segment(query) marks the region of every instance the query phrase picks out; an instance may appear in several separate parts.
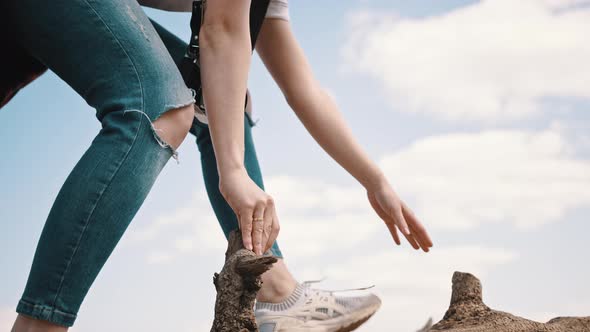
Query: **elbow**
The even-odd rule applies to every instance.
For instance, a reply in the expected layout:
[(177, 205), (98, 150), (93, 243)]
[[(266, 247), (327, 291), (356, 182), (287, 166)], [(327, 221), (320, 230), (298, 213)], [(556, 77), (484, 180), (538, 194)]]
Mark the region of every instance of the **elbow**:
[(229, 18), (221, 17), (210, 18), (208, 17), (206, 22), (203, 23), (200, 30), (200, 44), (201, 48), (217, 49), (229, 43), (238, 47), (237, 43), (242, 42), (243, 45), (250, 44), (250, 37), (248, 28), (242, 26), (236, 22), (231, 21)]
[(221, 22), (202, 24), (200, 31), (200, 38), (199, 42), (202, 50), (215, 49), (229, 42), (231, 34), (231, 29), (226, 22), (221, 21)]
[(206, 19), (201, 26), (201, 30), (200, 31), (203, 37), (210, 37), (222, 35), (230, 35), (233, 31), (237, 30), (236, 24), (231, 22), (228, 18), (222, 16), (220, 17), (207, 17), (207, 21)]

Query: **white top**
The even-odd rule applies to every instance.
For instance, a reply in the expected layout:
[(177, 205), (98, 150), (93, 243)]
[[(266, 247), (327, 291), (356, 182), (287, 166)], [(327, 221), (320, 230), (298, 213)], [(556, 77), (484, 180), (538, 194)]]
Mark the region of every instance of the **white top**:
[(267, 18), (276, 18), (283, 19), (288, 21), (289, 19), (288, 3), (287, 0), (270, 0), (269, 6), (267, 12), (265, 16)]

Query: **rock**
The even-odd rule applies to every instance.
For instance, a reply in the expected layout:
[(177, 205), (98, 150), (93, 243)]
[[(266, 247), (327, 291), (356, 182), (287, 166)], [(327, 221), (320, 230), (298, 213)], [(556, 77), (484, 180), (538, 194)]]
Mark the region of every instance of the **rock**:
[(560, 317), (552, 319), (546, 323), (541, 323), (523, 318), (504, 312), (491, 309), (484, 304), (482, 297), (482, 287), (479, 279), (469, 273), (455, 272), (452, 278), (452, 290), (451, 303), (442, 320), (435, 324), (429, 331), (475, 332), (590, 332), (590, 317)]
[(430, 330), (433, 325), (433, 319), (431, 318), (429, 318), (424, 326), (415, 332), (426, 332), (430, 331)]

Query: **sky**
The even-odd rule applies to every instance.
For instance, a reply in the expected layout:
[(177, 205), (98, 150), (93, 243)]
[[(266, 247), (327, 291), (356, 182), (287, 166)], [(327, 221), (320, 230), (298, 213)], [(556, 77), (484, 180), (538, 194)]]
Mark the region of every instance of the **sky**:
[[(590, 273), (588, 245), (590, 200), (590, 52), (586, 31), (590, 31), (590, 0), (488, 0), (478, 1), (325, 0), (290, 2), (291, 24), (319, 81), (335, 98), (354, 135), (387, 176), (393, 186), (428, 228), (435, 244), (430, 253), (413, 250), (407, 243), (396, 247), (381, 220), (370, 207), (363, 187), (324, 152), (301, 125), (258, 58), (254, 57), (248, 84), (253, 97), (255, 127), (253, 133), (267, 191), (275, 198), (282, 228), (278, 240), (290, 269), (299, 281), (327, 278), (316, 287), (331, 289), (369, 286), (384, 301), (380, 310), (359, 331), (415, 331), (430, 317), (439, 321), (449, 304), (452, 271), (472, 272), (483, 281), (484, 300), (489, 306), (540, 321), (563, 315), (590, 315)], [(207, 331), (212, 320), (215, 295), (210, 277), (222, 268), (225, 240), (207, 200), (194, 136), (189, 136), (180, 148), (180, 164), (170, 161), (85, 298), (72, 331)], [(52, 203), (63, 182), (100, 128), (92, 109), (69, 86), (49, 72), (19, 93), (0, 113), (0, 148), (3, 152), (0, 199), (0, 330), (9, 330), (28, 275), (37, 241)], [(185, 40), (189, 37), (188, 14), (146, 10), (147, 14)]]

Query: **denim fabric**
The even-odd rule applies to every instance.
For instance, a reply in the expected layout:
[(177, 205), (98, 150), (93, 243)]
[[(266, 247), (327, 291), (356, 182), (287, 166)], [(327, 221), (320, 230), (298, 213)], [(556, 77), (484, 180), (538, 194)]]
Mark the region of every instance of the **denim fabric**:
[(15, 310), (19, 313), (65, 326), (73, 325), (82, 302), (92, 284), (144, 200), (161, 170), (175, 152), (160, 140), (150, 123), (168, 110), (194, 103), (193, 93), (186, 86), (175, 64), (163, 43), (136, 0), (6, 0), (0, 5), (7, 15), (12, 17), (15, 36), (25, 49), (56, 73), (96, 109), (96, 117), (102, 123), (102, 128), (72, 171), (57, 196), (40, 236), (25, 289)]
[[(209, 199), (218, 220), (227, 239), (231, 231), (238, 228), (238, 221), (236, 215), (221, 194), (218, 187), (219, 179), (215, 156), (208, 125), (195, 118), (190, 132), (195, 135), (198, 148), (201, 155), (201, 166), (205, 184)], [(248, 173), (251, 178), (260, 188), (264, 190), (263, 178), (256, 153), (251, 130), (255, 124), (248, 113), (244, 111), (244, 120), (245, 166)], [(175, 61), (179, 65), (186, 49), (187, 44), (176, 36), (154, 21), (151, 21), (153, 25)], [(278, 241), (276, 241), (271, 249), (271, 254), (280, 258), (284, 258), (278, 246)]]

